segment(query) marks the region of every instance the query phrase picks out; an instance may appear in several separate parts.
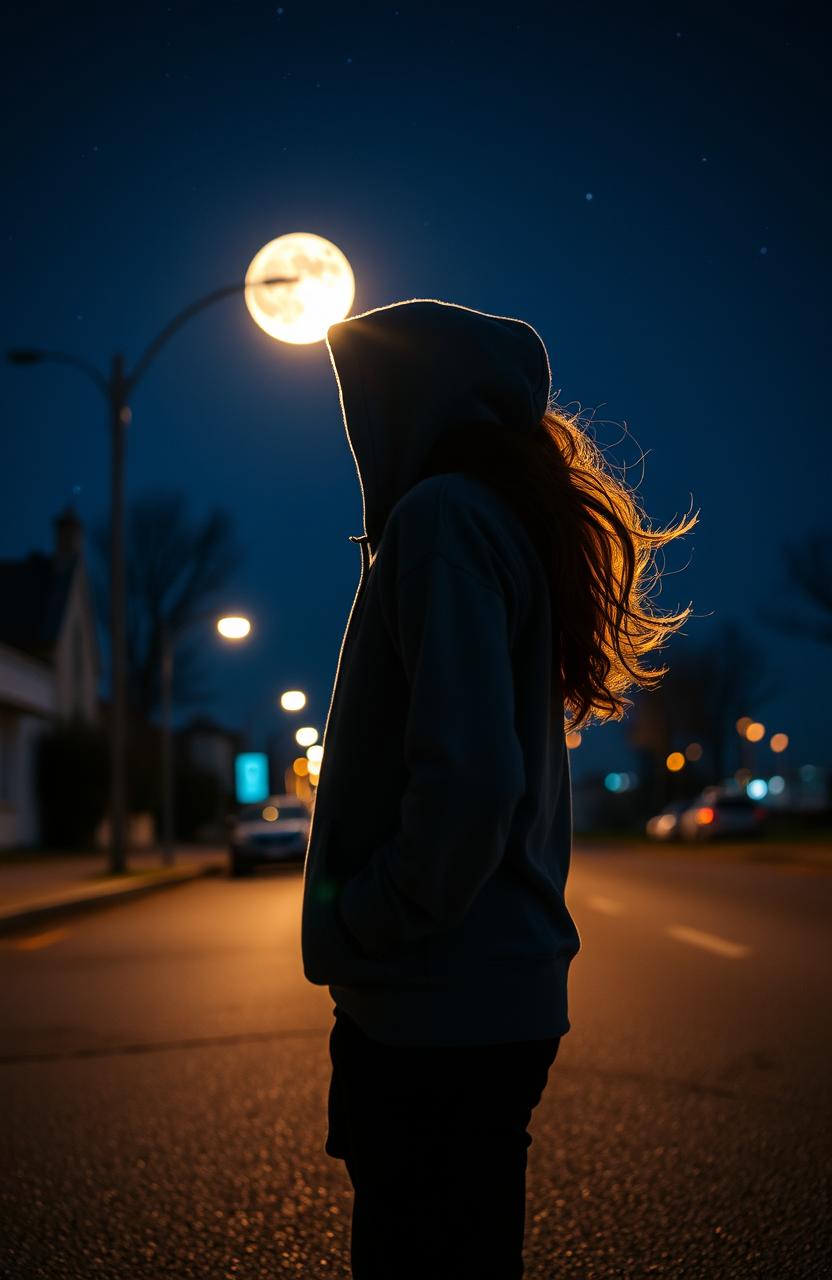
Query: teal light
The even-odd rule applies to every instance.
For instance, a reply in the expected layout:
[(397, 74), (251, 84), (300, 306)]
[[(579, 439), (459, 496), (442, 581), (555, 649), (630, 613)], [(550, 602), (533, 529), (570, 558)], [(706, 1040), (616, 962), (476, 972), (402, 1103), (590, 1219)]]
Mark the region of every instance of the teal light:
[(250, 752), (237, 755), (235, 763), (236, 798), (240, 804), (256, 804), (266, 799), (269, 794), (268, 761), (266, 754)]

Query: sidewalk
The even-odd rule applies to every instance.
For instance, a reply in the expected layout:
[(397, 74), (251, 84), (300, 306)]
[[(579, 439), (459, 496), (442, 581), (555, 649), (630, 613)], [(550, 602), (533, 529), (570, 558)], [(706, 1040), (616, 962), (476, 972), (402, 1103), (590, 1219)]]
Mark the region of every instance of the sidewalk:
[(222, 873), (226, 865), (225, 851), (220, 847), (184, 846), (177, 848), (174, 867), (163, 867), (159, 850), (128, 853), (128, 871), (123, 875), (111, 875), (107, 870), (107, 854), (50, 854), (37, 851), (0, 854), (0, 934), (33, 925), (70, 912), (130, 899), (152, 891), (174, 886), (202, 876)]

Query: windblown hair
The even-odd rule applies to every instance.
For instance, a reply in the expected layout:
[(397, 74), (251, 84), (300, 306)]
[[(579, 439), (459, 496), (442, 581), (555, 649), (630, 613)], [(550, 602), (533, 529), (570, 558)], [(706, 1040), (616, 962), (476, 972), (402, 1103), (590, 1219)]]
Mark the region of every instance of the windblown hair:
[(547, 568), (553, 612), (554, 670), (559, 676), (552, 685), (562, 693), (566, 726), (571, 732), (597, 721), (620, 720), (632, 701), (623, 696), (629, 688), (654, 689), (670, 668), (644, 666), (642, 659), (683, 626), (691, 612), (690, 606), (676, 613), (657, 610), (648, 594), (661, 578), (654, 555), (668, 543), (688, 533), (698, 521), (698, 511), (663, 529), (652, 528), (633, 489), (612, 469), (578, 413), (571, 414), (553, 402), (534, 431), (523, 433), (495, 424), (461, 424), (444, 433), (431, 450), (420, 478), (446, 471), (462, 471), (475, 475), (493, 487), (520, 516)]

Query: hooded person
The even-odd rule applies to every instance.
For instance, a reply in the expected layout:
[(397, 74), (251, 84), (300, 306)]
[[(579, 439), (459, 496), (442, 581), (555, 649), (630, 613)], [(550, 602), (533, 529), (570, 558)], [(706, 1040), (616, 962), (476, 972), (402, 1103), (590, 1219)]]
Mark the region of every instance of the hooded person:
[(413, 300), (358, 315), (328, 329), (327, 340), (363, 500), (362, 574), (343, 638), (328, 715), (304, 876), (302, 947), (306, 978), (328, 987), (335, 1002), (327, 1152), (345, 1160), (355, 1190), (351, 1242), (354, 1277), (509, 1277), (522, 1274), (527, 1123), (567, 1029), (567, 970), (580, 942), (564, 900), (571, 841), (569, 769), (562, 716), (551, 716), (552, 619), (545, 570), (520, 519), (489, 486), (459, 471), (420, 478), (433, 448), (450, 427), (503, 424), (523, 434), (537, 429), (550, 396), (550, 367), (544, 344), (529, 324), (437, 301)]
[(357, 1280), (511, 1280), (522, 1275), (528, 1124), (564, 1035), (570, 1030), (566, 979), (581, 938), (564, 900), (573, 834), (565, 715), (579, 728), (594, 714), (620, 718), (627, 686), (654, 687), (666, 670), (641, 668), (637, 660), (682, 624), (690, 611), (659, 617), (646, 611), (642, 582), (657, 583), (649, 554), (694, 525), (694, 517), (673, 530), (644, 530), (640, 510), (622, 481), (610, 475), (579, 423), (550, 405), (551, 369), (541, 336), (526, 322), (435, 300), (417, 299), (371, 310), (329, 327), (327, 341), (362, 494), (361, 575), (343, 638), (328, 713), (304, 874), (302, 949), (305, 978), (328, 989), (335, 1003), (326, 1152), (345, 1161), (354, 1191), (350, 1258)]

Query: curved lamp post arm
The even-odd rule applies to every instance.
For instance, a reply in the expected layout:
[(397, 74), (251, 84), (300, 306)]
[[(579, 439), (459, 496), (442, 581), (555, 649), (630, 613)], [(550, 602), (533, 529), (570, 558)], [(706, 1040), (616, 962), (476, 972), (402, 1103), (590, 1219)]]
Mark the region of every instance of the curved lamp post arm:
[(107, 379), (96, 367), (81, 358), (63, 352), (34, 349), (13, 349), (6, 354), (9, 362), (18, 365), (29, 365), (48, 361), (76, 366), (92, 380), (108, 401), (110, 397), (110, 387)]
[[(163, 346), (195, 315), (204, 309), (250, 286), (243, 282), (238, 282), (215, 290), (180, 311), (150, 343), (127, 378), (130, 391), (134, 388)], [(297, 282), (298, 277), (275, 277), (255, 282), (259, 285), (289, 284)]]

